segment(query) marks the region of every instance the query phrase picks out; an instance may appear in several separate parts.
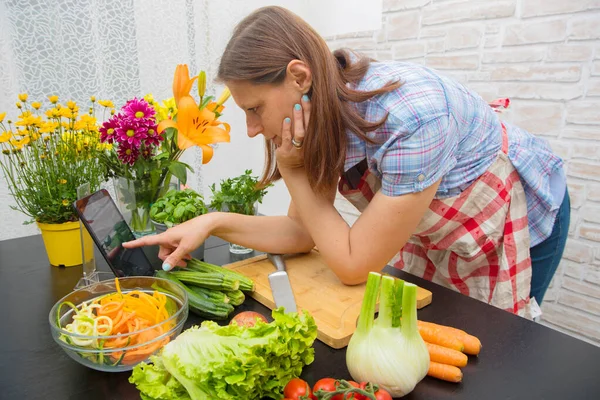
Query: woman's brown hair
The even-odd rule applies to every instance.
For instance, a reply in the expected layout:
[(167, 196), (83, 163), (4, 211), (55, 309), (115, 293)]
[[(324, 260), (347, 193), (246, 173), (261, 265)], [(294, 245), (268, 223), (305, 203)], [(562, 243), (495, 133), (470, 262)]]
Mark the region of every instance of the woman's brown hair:
[[(385, 121), (367, 122), (351, 103), (363, 102), (375, 96), (393, 90), (401, 85), (397, 82), (391, 82), (379, 89), (365, 92), (351, 89), (346, 84), (359, 81), (366, 73), (372, 60), (365, 57), (359, 57), (351, 62), (351, 55), (349, 50), (337, 50), (332, 54), (326, 43), (312, 27), (292, 12), (282, 7), (271, 6), (256, 10), (237, 25), (221, 59), (217, 79), (224, 82), (235, 80), (249, 81), (255, 84), (279, 84), (284, 81), (288, 64), (293, 60), (300, 60), (308, 65), (312, 73), (312, 84), (309, 94), (311, 101), (311, 116), (304, 140), (304, 165), (311, 187), (317, 192), (323, 193), (335, 184), (343, 171), (347, 141), (347, 129), (370, 143), (371, 141), (365, 134), (380, 127)], [(280, 178), (275, 159), (275, 145), (267, 139), (266, 148), (266, 164), (260, 185), (265, 185)]]

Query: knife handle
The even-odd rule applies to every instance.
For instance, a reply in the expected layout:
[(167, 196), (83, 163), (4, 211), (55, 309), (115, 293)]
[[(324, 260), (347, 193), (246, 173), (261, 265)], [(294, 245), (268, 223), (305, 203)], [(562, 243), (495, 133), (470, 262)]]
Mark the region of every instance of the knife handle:
[(282, 254), (268, 254), (267, 257), (276, 268), (279, 271), (285, 271), (286, 269), (285, 262)]

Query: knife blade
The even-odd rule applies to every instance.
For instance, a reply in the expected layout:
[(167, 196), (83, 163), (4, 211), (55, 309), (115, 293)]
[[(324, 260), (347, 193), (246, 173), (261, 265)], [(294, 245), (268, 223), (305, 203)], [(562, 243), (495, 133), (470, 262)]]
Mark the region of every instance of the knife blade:
[(267, 256), (270, 261), (278, 270), (268, 275), (268, 278), (276, 307), (284, 306), (285, 312), (297, 312), (297, 307), (287, 272), (283, 255), (279, 254), (268, 254)]

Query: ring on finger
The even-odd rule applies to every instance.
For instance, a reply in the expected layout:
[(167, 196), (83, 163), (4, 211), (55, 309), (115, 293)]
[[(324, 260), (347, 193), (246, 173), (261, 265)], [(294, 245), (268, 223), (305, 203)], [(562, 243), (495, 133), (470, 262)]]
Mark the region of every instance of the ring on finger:
[(292, 138), (291, 142), (294, 147), (298, 149), (300, 149), (302, 147), (303, 143), (302, 141), (299, 142), (294, 139), (296, 138)]

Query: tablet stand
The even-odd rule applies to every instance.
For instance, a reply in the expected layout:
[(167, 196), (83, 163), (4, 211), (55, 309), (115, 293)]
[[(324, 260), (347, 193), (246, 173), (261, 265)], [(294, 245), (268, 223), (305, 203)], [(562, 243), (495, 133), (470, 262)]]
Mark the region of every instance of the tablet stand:
[[(83, 271), (82, 276), (74, 288), (78, 289), (100, 281), (98, 272), (96, 268), (94, 252), (94, 243), (89, 233), (81, 221), (80, 222), (81, 250), (82, 252), (82, 269)], [(90, 191), (89, 183), (85, 183), (77, 188), (77, 198), (78, 200), (91, 194)]]

